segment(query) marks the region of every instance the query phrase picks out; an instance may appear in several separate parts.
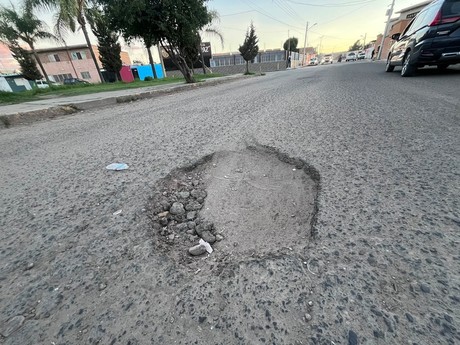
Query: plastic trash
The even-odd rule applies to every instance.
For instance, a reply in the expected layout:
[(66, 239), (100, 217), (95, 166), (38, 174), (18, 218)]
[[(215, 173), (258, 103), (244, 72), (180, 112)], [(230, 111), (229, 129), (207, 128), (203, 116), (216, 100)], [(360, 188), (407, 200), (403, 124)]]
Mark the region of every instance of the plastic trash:
[(127, 164), (123, 163), (112, 163), (106, 167), (106, 169), (115, 171), (119, 171), (128, 169), (130, 167)]
[(210, 255), (213, 251), (213, 249), (210, 244), (202, 239), (200, 239), (199, 242), (199, 244), (205, 247), (206, 250)]
[(122, 213), (122, 209), (118, 210), (112, 214), (115, 216), (116, 216)]

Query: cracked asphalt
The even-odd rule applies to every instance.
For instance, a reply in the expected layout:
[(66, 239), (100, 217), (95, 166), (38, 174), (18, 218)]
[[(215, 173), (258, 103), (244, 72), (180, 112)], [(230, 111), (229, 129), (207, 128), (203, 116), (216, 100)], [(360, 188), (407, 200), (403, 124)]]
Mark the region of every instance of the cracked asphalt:
[[(415, 78), (401, 78), (398, 73), (386, 74), (382, 63), (358, 62), (271, 73), (267, 75), (77, 114), (0, 131), (0, 239), (0, 343), (11, 345), (44, 344), (450, 344), (460, 343), (460, 79), (460, 70), (423, 70)], [(220, 273), (190, 271), (154, 249), (155, 236), (147, 215), (148, 201), (155, 183), (171, 171), (218, 151), (239, 151), (251, 145), (264, 145), (306, 162), (320, 173), (316, 236), (297, 251), (286, 250), (276, 255), (245, 257), (221, 265)], [(105, 166), (114, 162), (126, 162), (131, 169), (120, 172), (106, 171)]]

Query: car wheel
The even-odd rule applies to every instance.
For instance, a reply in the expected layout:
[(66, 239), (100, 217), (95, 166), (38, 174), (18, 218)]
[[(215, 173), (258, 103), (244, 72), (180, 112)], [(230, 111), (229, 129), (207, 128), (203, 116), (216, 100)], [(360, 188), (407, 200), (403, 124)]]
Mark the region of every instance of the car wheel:
[(437, 65), (437, 69), (441, 70), (445, 70), (450, 66), (447, 64), (439, 64), (441, 65)]
[(411, 51), (408, 51), (405, 56), (402, 66), (401, 75), (403, 77), (409, 77), (413, 75), (416, 69), (416, 67), (412, 64), (411, 57)]
[(396, 66), (392, 66), (391, 63), (390, 57), (388, 57), (387, 60), (385, 68), (386, 73), (387, 72), (393, 72), (395, 67)]

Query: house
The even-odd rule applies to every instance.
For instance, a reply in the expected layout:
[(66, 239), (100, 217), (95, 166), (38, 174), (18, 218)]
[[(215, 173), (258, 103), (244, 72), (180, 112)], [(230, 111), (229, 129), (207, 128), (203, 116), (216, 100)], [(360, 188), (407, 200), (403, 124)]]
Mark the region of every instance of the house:
[[(61, 84), (65, 78), (77, 78), (85, 80), (92, 83), (100, 83), (101, 81), (94, 63), (91, 56), (88, 46), (84, 44), (85, 45), (79, 45), (49, 48), (45, 49), (37, 49), (36, 51), (50, 79)], [(131, 63), (129, 55), (127, 52), (122, 51), (120, 55), (123, 64), (130, 65)], [(98, 66), (102, 68), (99, 52), (97, 46), (91, 45), (98, 61)]]
[(0, 41), (0, 74), (12, 74), (19, 70), (20, 68), (19, 64), (13, 57), (7, 45), (3, 44)]

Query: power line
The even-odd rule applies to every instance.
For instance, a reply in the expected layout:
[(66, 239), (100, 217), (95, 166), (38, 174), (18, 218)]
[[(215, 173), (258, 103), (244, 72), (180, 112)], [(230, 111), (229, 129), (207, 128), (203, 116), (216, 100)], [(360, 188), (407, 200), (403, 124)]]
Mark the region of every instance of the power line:
[(247, 13), (256, 12), (253, 10), (249, 10), (247, 11), (239, 12), (230, 14), (222, 15), (219, 16), (222, 17), (233, 16)]
[[(303, 29), (303, 28), (291, 25), (292, 24), (289, 24), (277, 19), (274, 17), (266, 13), (264, 13), (265, 11), (261, 8), (255, 4), (250, 0), (245, 0), (250, 3), (247, 4), (255, 11), (273, 20), (289, 27), (300, 29), (304, 30)], [(242, 0), (241, 0), (241, 1), (245, 2)], [(252, 3), (252, 7), (251, 5)]]

